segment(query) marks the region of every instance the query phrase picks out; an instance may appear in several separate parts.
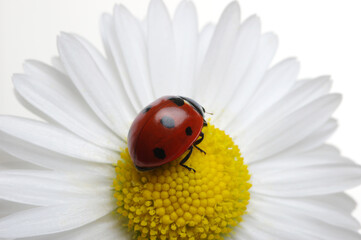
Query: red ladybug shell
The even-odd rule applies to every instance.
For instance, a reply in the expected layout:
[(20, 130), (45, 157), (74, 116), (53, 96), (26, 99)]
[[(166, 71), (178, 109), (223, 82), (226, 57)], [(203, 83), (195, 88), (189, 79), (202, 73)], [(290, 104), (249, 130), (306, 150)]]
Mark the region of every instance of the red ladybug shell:
[(158, 99), (152, 103), (142, 111), (138, 115), (132, 124), (128, 134), (128, 147), (130, 155), (135, 165), (138, 169), (145, 170), (160, 166), (174, 160), (179, 157), (196, 141), (200, 134), (203, 127), (203, 116), (188, 102), (177, 96), (165, 96)]

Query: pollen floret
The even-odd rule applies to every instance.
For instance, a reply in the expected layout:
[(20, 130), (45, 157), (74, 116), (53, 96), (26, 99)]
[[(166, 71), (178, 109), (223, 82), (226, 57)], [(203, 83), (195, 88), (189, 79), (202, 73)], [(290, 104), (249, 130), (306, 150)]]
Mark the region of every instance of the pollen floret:
[(179, 161), (183, 156), (178, 159), (151, 171), (145, 172), (140, 172), (136, 170), (131, 160), (127, 149), (121, 153), (121, 158), (115, 167), (116, 177), (113, 184), (115, 191), (114, 196), (117, 200), (117, 212), (128, 219), (128, 228), (134, 232), (135, 238), (141, 240), (149, 239), (153, 240), (178, 239), (222, 239), (230, 233), (233, 227), (237, 226), (242, 220), (242, 215), (246, 213), (247, 206), (250, 196), (248, 189), (252, 186), (249, 182), (250, 176), (241, 156), (239, 149), (228, 135), (213, 126), (209, 125), (203, 129), (205, 136), (204, 141), (198, 146), (207, 152), (206, 156), (195, 149), (191, 157), (186, 164), (195, 169), (195, 173), (179, 165)]

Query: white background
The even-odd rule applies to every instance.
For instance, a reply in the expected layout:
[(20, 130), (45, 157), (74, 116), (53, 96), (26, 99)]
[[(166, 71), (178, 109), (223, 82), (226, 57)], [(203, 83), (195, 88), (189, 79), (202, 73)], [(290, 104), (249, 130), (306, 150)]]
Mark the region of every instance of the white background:
[[(301, 69), (300, 78), (313, 77), (326, 74), (331, 75), (334, 80), (333, 91), (342, 93), (344, 97), (342, 104), (334, 116), (339, 120), (340, 128), (329, 141), (338, 146), (344, 155), (353, 159), (361, 165), (361, 116), (360, 112), (361, 90), (361, 2), (357, 0), (305, 0), (301, 1), (279, 0), (240, 0), (243, 20), (249, 16), (255, 13), (261, 17), (264, 32), (272, 31), (278, 34), (280, 41), (280, 46), (275, 61), (291, 56), (297, 56), (301, 63)], [(0, 114), (34, 117), (17, 102), (14, 95), (11, 80), (11, 74), (21, 71), (21, 64), (26, 59), (37, 59), (48, 63), (50, 58), (56, 55), (56, 37), (60, 31), (77, 33), (87, 38), (99, 48), (101, 48), (98, 23), (101, 12), (111, 12), (114, 3), (124, 3), (136, 16), (144, 18), (149, 0), (121, 0), (117, 2), (109, 0), (0, 0)], [(193, 0), (197, 7), (201, 26), (210, 21), (216, 22), (222, 10), (231, 1), (227, 0)], [(349, 192), (361, 203), (361, 186)], [(179, 0), (165, 0), (168, 7), (173, 12)], [(361, 221), (361, 207), (355, 211), (356, 217)]]

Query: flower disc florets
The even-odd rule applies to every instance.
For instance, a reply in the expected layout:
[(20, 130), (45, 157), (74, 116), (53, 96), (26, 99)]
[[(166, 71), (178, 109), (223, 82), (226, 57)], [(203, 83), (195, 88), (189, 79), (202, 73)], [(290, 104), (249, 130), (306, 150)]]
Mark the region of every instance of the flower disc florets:
[(195, 173), (179, 165), (179, 161), (183, 156), (178, 159), (151, 171), (145, 172), (139, 172), (135, 168), (127, 150), (121, 152), (121, 159), (116, 166), (116, 178), (113, 183), (115, 191), (114, 196), (117, 200), (117, 212), (128, 219), (128, 228), (133, 231), (136, 239), (149, 239), (153, 240), (160, 239), (223, 239), (242, 219), (242, 215), (245, 214), (250, 195), (248, 191), (251, 186), (249, 182), (250, 176), (241, 156), (239, 149), (225, 133), (211, 125), (202, 129), (205, 135), (204, 141), (198, 146), (208, 153), (205, 155), (195, 149), (191, 157), (186, 164), (195, 169)]

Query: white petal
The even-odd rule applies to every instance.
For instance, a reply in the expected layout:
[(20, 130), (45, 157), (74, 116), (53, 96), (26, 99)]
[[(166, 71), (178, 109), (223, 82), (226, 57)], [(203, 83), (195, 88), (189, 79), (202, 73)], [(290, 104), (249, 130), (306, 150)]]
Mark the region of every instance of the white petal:
[[(239, 228), (235, 228), (231, 233), (231, 239), (234, 240), (242, 239), (243, 240), (251, 240), (255, 239), (260, 240), (269, 240), (276, 236), (272, 234), (272, 235), (266, 232), (262, 229), (258, 227), (259, 223), (247, 215), (242, 222), (240, 227)], [(278, 238), (280, 237), (278, 235), (277, 238), (278, 240), (282, 240), (282, 238)]]
[(329, 119), (327, 122), (313, 133), (293, 146), (287, 149), (280, 154), (284, 155), (295, 154), (311, 150), (320, 146), (336, 131), (338, 124), (337, 126), (337, 121), (334, 119)]
[(311, 199), (320, 203), (320, 204), (324, 204), (326, 206), (330, 206), (330, 207), (339, 209), (341, 211), (346, 212), (350, 215), (352, 211), (354, 211), (357, 205), (356, 201), (350, 197), (350, 196), (345, 193), (337, 193), (333, 194), (308, 197)]
[[(264, 108), (264, 112), (258, 113), (259, 116), (255, 118), (247, 115), (252, 112), (250, 108), (243, 110), (245, 121), (239, 120), (238, 125), (239, 130), (234, 132), (234, 136), (242, 136), (242, 138), (246, 139), (253, 135), (257, 132), (261, 131), (269, 126), (274, 124), (281, 119), (318, 98), (324, 95), (329, 91), (331, 84), (329, 78), (321, 77), (314, 80), (302, 81), (295, 87), (285, 96), (276, 103), (267, 109)], [(259, 97), (263, 99), (262, 95)]]
[(88, 107), (84, 101), (72, 87), (65, 83), (69, 81), (66, 76), (48, 66), (39, 62), (32, 61), (26, 63), (26, 70), (32, 69), (31, 73), (36, 69), (44, 74), (20, 75), (14, 75), (13, 80), (15, 88), (21, 95), (25, 99), (30, 103), (52, 119), (66, 128), (83, 138), (101, 146), (117, 150), (126, 143), (120, 141), (98, 118)]
[(47, 115), (40, 111), (23, 98), (17, 91), (14, 91), (15, 96), (18, 102), (25, 108), (33, 114), (39, 118), (47, 122), (55, 124), (53, 120), (47, 116)]
[(266, 226), (272, 222), (272, 228), (274, 229), (283, 228), (285, 232), (290, 231), (296, 234), (304, 234), (304, 238), (295, 238), (298, 239), (316, 239), (331, 240), (348, 239), (353, 240), (360, 239), (360, 235), (356, 232), (358, 231), (344, 229), (344, 228), (328, 224), (322, 220), (317, 219), (313, 216), (303, 212), (298, 209), (275, 203), (271, 204), (265, 201), (260, 201), (254, 200), (255, 206), (259, 211), (252, 214), (255, 215), (261, 220), (259, 224)]
[(164, 4), (161, 0), (152, 0), (149, 5), (147, 19), (148, 24), (147, 31), (148, 61), (153, 89), (156, 98), (166, 95), (173, 94), (177, 94), (176, 85), (174, 81), (176, 61), (174, 36), (173, 32), (172, 23), (169, 14)]
[(2, 163), (0, 165), (0, 170), (20, 169), (43, 169), (45, 168), (37, 167), (36, 165), (28, 163), (29, 162), (19, 161), (10, 161), (12, 162), (8, 162)]
[(51, 60), (51, 64), (55, 69), (64, 74), (66, 74), (66, 71), (62, 62), (61, 61), (60, 57), (52, 57)]
[(5, 116), (0, 116), (0, 131), (33, 144), (59, 153), (84, 160), (89, 161), (105, 163), (114, 163), (119, 157), (117, 153), (104, 149), (83, 140), (69, 132), (53, 125), (48, 124), (32, 120), (15, 117)]
[(114, 209), (115, 204), (111, 201), (107, 200), (88, 200), (90, 201), (85, 201), (63, 204), (52, 206), (35, 208), (19, 212), (0, 219), (0, 237), (9, 238), (16, 238), (36, 236), (60, 232), (77, 228), (94, 221), (104, 216)]
[(109, 214), (91, 223), (79, 228), (72, 230), (55, 234), (34, 237), (32, 238), (26, 238), (26, 240), (49, 240), (47, 239), (58, 240), (68, 239), (75, 240), (95, 239), (114, 240), (114, 239), (121, 240), (126, 240), (131, 239), (131, 233), (125, 228), (127, 227), (122, 227), (122, 222), (118, 220), (118, 217), (113, 214)]
[(13, 202), (5, 200), (0, 199), (0, 218), (4, 217), (18, 211), (21, 211), (29, 209), (34, 207), (34, 206), (23, 204)]
[(124, 62), (128, 71), (129, 79), (127, 78), (122, 79), (125, 85), (131, 87), (136, 94), (143, 108), (144, 107), (154, 100), (154, 95), (150, 80), (147, 58), (147, 49), (143, 32), (139, 21), (123, 6), (119, 5), (114, 8), (114, 17), (115, 27), (120, 49), (124, 58)]
[(118, 103), (119, 97), (109, 83), (103, 71), (104, 71), (84, 45), (75, 37), (68, 34), (62, 34), (58, 39), (58, 47), (61, 59), (70, 77), (85, 100), (97, 115), (108, 127), (114, 131), (125, 141), (132, 120), (128, 114), (126, 109), (122, 109), (121, 105)]
[(277, 218), (277, 215), (270, 216), (260, 213), (255, 214), (249, 214), (244, 217), (244, 222), (241, 222), (239, 231), (238, 228), (234, 234), (234, 240), (243, 239), (244, 237), (248, 240), (286, 240), (295, 239), (299, 240), (303, 239), (312, 240), (320, 240), (317, 238), (315, 238), (307, 234), (294, 231), (293, 226), (289, 226), (286, 222), (279, 223), (278, 221), (272, 221), (272, 217)]
[(114, 18), (108, 14), (103, 14), (101, 21), (101, 28), (103, 43), (105, 47), (106, 52), (109, 59), (108, 62), (117, 70), (120, 80), (121, 81), (117, 81), (118, 87), (120, 90), (122, 88), (129, 100), (126, 102), (130, 105), (132, 105), (136, 113), (141, 110), (141, 105), (135, 91), (129, 83), (129, 76), (128, 71), (125, 64), (125, 60), (119, 45), (115, 28)]
[(26, 162), (32, 163), (42, 167), (54, 170), (61, 171), (74, 171), (80, 173), (90, 173), (94, 175), (110, 176), (114, 173), (114, 169), (110, 164), (106, 164), (91, 162), (84, 161), (60, 154), (32, 144), (13, 137), (8, 135), (0, 134), (0, 149), (17, 158), (23, 160), (23, 161), (18, 160), (18, 164), (21, 165), (20, 169), (26, 167)]
[[(214, 24), (207, 24), (202, 30), (199, 35), (198, 39), (199, 39), (198, 43), (197, 56), (196, 63), (195, 76), (199, 76), (200, 72), (202, 66), (207, 53), (211, 41), (215, 30), (215, 28)], [(190, 97), (194, 97), (193, 91), (190, 95)]]
[(221, 82), (219, 80), (218, 91), (216, 92), (216, 96), (211, 99), (211, 106), (214, 107), (214, 113), (221, 113), (228, 103), (232, 97), (236, 86), (240, 83), (252, 61), (257, 49), (259, 43), (260, 37), (260, 33), (261, 27), (259, 18), (256, 16), (252, 16), (245, 21), (240, 27), (240, 28), (234, 48), (232, 51), (232, 56), (230, 61), (225, 75)]
[[(294, 91), (298, 92), (303, 88), (308, 88), (312, 86), (314, 91), (308, 93), (304, 100), (307, 102), (309, 102), (324, 95), (330, 91), (332, 85), (332, 81), (330, 76), (328, 75), (324, 75), (316, 78), (299, 80), (295, 82), (294, 88), (291, 90)], [(303, 103), (298, 104), (302, 106)]]
[(341, 154), (339, 149), (332, 145), (326, 144), (325, 144), (320, 147), (309, 152), (311, 152), (316, 153), (322, 156), (333, 156), (337, 155), (340, 156)]
[[(252, 200), (247, 207), (247, 215), (244, 216), (244, 230), (240, 231), (240, 233), (245, 232), (247, 235), (254, 236), (254, 234), (249, 232), (254, 228), (257, 228), (256, 232), (259, 236), (261, 240), (276, 239), (288, 240), (293, 239), (311, 239), (309, 240), (317, 239), (304, 232), (296, 231), (297, 227), (294, 226), (283, 220), (278, 218), (278, 213), (274, 212), (270, 213), (269, 209), (263, 205), (259, 204), (259, 201), (254, 201)], [(253, 199), (258, 196), (252, 193), (251, 199)], [(243, 222), (239, 225), (243, 228)], [(254, 240), (251, 237), (250, 240)]]
[(327, 201), (323, 202), (317, 201), (311, 198), (294, 199), (278, 198), (274, 198), (266, 197), (268, 202), (279, 204), (286, 208), (291, 208), (298, 211), (306, 216), (314, 218), (335, 226), (338, 227), (356, 231), (360, 228), (360, 224), (355, 220), (349, 212), (344, 212), (338, 207), (327, 205)]
[(148, 30), (147, 27), (148, 27), (147, 18), (143, 18), (145, 19), (141, 20), (141, 25), (143, 33), (145, 37), (146, 39), (148, 34)]
[(255, 161), (274, 155), (296, 144), (311, 134), (324, 124), (330, 117), (341, 101), (341, 96), (337, 94), (330, 94), (316, 100), (305, 106), (274, 124), (270, 126), (266, 129), (262, 129), (253, 136), (248, 136), (248, 139), (241, 139), (238, 143), (248, 162)]
[(252, 183), (253, 185), (252, 191), (261, 194), (283, 197), (300, 197), (335, 193), (349, 189), (358, 185), (361, 183), (361, 168), (355, 164), (351, 163), (338, 163), (336, 164), (322, 165), (275, 171), (277, 172), (262, 175), (262, 178), (254, 178)]
[(173, 28), (175, 41), (176, 53), (176, 68), (175, 81), (178, 85), (177, 87), (179, 95), (185, 96), (189, 96), (193, 91), (195, 73), (196, 57), (198, 41), (198, 23), (196, 10), (194, 4), (190, 1), (182, 1), (179, 5), (175, 13), (173, 24)]
[[(114, 29), (113, 18), (110, 14), (106, 13), (103, 13), (101, 17), (99, 22), (100, 28), (100, 32), (104, 50), (108, 63), (111, 67), (111, 68), (115, 70), (115, 73), (119, 73), (113, 56), (112, 47), (110, 42), (116, 42), (115, 31)], [(114, 54), (116, 54), (115, 51)]]
[(214, 96), (218, 90), (218, 84), (222, 78), (223, 79), (231, 59), (232, 51), (233, 53), (240, 23), (240, 13), (239, 4), (235, 1), (228, 5), (222, 14), (218, 22), (201, 69), (198, 78), (197, 84), (194, 89), (195, 95), (198, 99), (206, 108), (210, 109), (209, 96)]
[[(48, 81), (50, 85), (50, 83), (57, 82), (57, 84), (60, 84), (70, 92), (72, 92), (73, 95), (79, 99), (82, 97), (78, 96), (78, 95), (74, 85), (72, 83), (70, 79), (62, 72), (42, 62), (35, 60), (28, 60), (24, 62), (23, 67), (25, 74), (37, 77), (38, 79), (42, 79), (42, 80), (39, 81), (44, 81), (43, 79), (50, 79)], [(59, 61), (61, 61), (60, 58)]]
[(273, 157), (265, 159), (261, 161), (252, 162), (248, 165), (250, 170), (253, 174), (252, 175), (260, 178), (264, 175), (272, 172), (276, 172), (280, 170), (284, 170), (285, 171), (291, 169), (302, 167), (320, 165), (336, 164), (341, 163), (346, 163), (351, 162), (350, 160), (340, 156), (337, 152), (336, 154), (326, 152), (323, 147), (321, 147), (310, 151), (297, 154), (287, 155), (277, 155)]
[(92, 177), (98, 181), (76, 178), (77, 182), (75, 182), (74, 176), (67, 174), (48, 171), (14, 170), (0, 171), (0, 198), (11, 201), (40, 206), (48, 206), (73, 201), (77, 201), (82, 200), (87, 201), (95, 198), (100, 195), (107, 196), (110, 191), (111, 180), (105, 182), (105, 179)]
[(235, 127), (245, 125), (244, 129), (249, 123), (275, 103), (286, 95), (295, 83), (299, 70), (299, 63), (294, 59), (286, 59), (275, 66), (268, 71), (262, 80), (256, 92), (249, 103), (236, 118), (231, 126)]
[[(16, 157), (11, 155), (5, 151), (6, 150), (0, 150), (0, 170), (20, 169), (31, 169), (44, 170), (44, 168), (38, 166), (30, 163), (29, 162), (25, 162)], [(0, 140), (1, 141), (2, 141), (1, 137)], [(1, 145), (0, 148), (1, 149)]]
[(97, 49), (89, 42), (85, 39), (77, 35), (71, 35), (74, 37), (83, 45), (92, 57), (95, 62), (99, 68), (109, 84), (111, 89), (114, 90), (115, 96), (117, 103), (123, 111), (123, 117), (128, 119), (132, 121), (135, 117), (136, 113), (137, 113), (130, 103), (129, 99), (124, 89), (120, 83), (119, 85), (120, 79), (115, 70)]
[(276, 51), (278, 44), (278, 39), (274, 34), (270, 33), (262, 34), (256, 54), (252, 60), (251, 64), (248, 68), (246, 74), (235, 88), (233, 95), (227, 107), (223, 113), (215, 116), (215, 120), (217, 124), (221, 129), (225, 129), (227, 132), (232, 133), (232, 128), (227, 125), (233, 122), (235, 117), (242, 111), (243, 107), (247, 104), (254, 93), (265, 73)]

